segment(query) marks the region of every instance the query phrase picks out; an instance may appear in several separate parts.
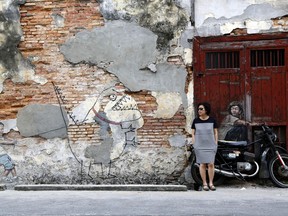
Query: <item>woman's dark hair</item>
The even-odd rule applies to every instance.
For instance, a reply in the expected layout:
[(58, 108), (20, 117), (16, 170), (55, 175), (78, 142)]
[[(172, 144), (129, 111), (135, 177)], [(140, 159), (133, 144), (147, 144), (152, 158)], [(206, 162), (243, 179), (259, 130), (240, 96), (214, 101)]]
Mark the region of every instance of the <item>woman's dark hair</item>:
[(197, 107), (198, 109), (200, 105), (204, 106), (205, 110), (206, 110), (206, 114), (209, 115), (211, 111), (211, 105), (207, 102), (201, 102), (203, 103), (199, 103)]

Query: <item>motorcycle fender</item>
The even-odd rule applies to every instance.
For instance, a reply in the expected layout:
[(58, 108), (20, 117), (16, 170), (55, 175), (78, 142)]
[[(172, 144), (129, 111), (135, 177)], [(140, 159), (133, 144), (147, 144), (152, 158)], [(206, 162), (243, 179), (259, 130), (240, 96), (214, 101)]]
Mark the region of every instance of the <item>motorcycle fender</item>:
[(269, 178), (270, 176), (268, 168), (268, 165), (266, 157), (267, 153), (269, 149), (268, 149), (264, 151), (261, 157), (261, 161), (259, 173), (259, 178)]

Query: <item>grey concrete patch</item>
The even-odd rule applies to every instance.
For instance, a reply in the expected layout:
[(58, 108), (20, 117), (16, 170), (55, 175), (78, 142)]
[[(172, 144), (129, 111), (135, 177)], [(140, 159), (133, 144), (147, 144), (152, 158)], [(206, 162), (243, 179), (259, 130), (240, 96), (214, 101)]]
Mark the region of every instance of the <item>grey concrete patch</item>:
[(125, 20), (130, 22), (133, 21), (137, 23), (141, 26), (151, 30), (153, 32), (158, 36), (157, 43), (157, 48), (160, 50), (166, 50), (169, 45), (169, 41), (170, 41), (181, 31), (186, 27), (188, 22), (191, 11), (191, 4), (188, 0), (166, 1), (157, 0), (149, 1), (138, 1), (124, 0), (120, 2), (116, 0), (104, 0), (100, 2), (100, 10), (104, 18), (108, 20)]
[(75, 64), (82, 62), (86, 62), (98, 65), (110, 71), (117, 71), (124, 67), (130, 71), (134, 69), (140, 70), (139, 69), (147, 66), (155, 61), (156, 51), (156, 42), (157, 36), (147, 29), (141, 27), (134, 23), (129, 23), (121, 21), (116, 21), (112, 22), (107, 22), (104, 28), (95, 28), (91, 31), (83, 31), (77, 34), (75, 38), (71, 38), (64, 44), (60, 48), (60, 50), (68, 61)]
[(107, 138), (102, 144), (98, 145), (92, 145), (87, 147), (85, 151), (85, 157), (94, 159), (94, 163), (96, 164), (100, 164), (109, 165), (110, 161), (110, 154), (112, 143), (113, 142), (112, 138)]
[(68, 119), (66, 111), (62, 107), (62, 112), (60, 107), (53, 105), (33, 104), (25, 107), (18, 112), (17, 117), (17, 126), (21, 135), (27, 137), (36, 136), (40, 136), (49, 139), (57, 137), (62, 138), (67, 137), (66, 125), (68, 125)]
[(184, 146), (186, 141), (186, 137), (183, 135), (176, 135), (172, 136), (168, 139), (171, 146), (176, 147), (182, 147)]
[[(109, 165), (110, 161), (110, 156), (111, 148), (113, 143), (113, 139), (110, 136), (109, 131), (111, 130), (108, 123), (104, 121), (103, 121), (97, 117), (95, 117), (95, 121), (99, 124), (100, 124), (100, 130), (99, 134), (102, 140), (101, 144), (88, 146), (85, 150), (85, 157), (94, 159), (93, 164), (98, 164)], [(107, 118), (105, 113), (103, 112), (99, 112), (99, 115), (106, 119)]]
[(21, 191), (49, 191), (54, 190), (52, 191), (63, 190), (80, 190), (109, 191), (187, 191), (187, 187), (184, 185), (16, 185), (14, 189), (14, 190)]
[(171, 65), (166, 63), (156, 64), (156, 72), (149, 69), (149, 65), (156, 61), (156, 35), (147, 29), (141, 27), (133, 23), (128, 23), (121, 21), (108, 22), (104, 28), (96, 28), (91, 31), (84, 31), (77, 34), (75, 38), (71, 38), (64, 44), (60, 47), (60, 51), (64, 54), (66, 60), (74, 64), (82, 62), (86, 62), (97, 66), (103, 68), (109, 72), (115, 74), (126, 87), (133, 91), (146, 90), (168, 92), (177, 92), (181, 94), (184, 106), (186, 103), (185, 85), (187, 73), (184, 66)]

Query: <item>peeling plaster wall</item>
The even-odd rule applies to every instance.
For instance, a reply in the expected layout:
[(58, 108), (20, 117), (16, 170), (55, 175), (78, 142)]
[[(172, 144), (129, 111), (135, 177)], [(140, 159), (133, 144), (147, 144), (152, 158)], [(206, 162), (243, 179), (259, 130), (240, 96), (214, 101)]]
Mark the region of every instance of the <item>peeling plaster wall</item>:
[[(47, 104), (37, 104), (37, 98), (29, 104), (18, 109), (17, 124), (19, 132), (14, 131), (11, 125), (13, 120), (5, 119), (5, 137), (15, 139), (19, 142), (13, 147), (6, 147), (7, 152), (17, 164), (17, 170), (22, 183), (132, 183), (162, 183), (173, 182), (184, 183), (183, 171), (187, 161), (183, 147), (185, 143), (184, 129), (177, 125), (183, 125), (182, 116), (180, 121), (174, 115), (180, 115), (187, 102), (185, 89), (187, 74), (185, 66), (182, 62), (189, 62), (189, 51), (184, 52), (180, 44), (181, 31), (185, 30), (189, 17), (184, 8), (190, 1), (169, 2), (157, 1), (145, 3), (150, 5), (145, 9), (136, 2), (123, 1), (124, 11), (135, 12), (129, 20), (126, 16), (115, 19), (106, 20), (105, 25), (101, 27), (86, 29), (77, 29), (79, 33), (71, 34), (62, 44), (55, 40), (60, 46), (52, 49), (48, 46), (50, 40), (43, 41), (43, 46), (38, 46), (31, 52), (29, 59), (37, 68), (46, 72), (45, 76), (57, 84), (46, 83), (44, 93), (54, 99), (47, 100)], [(68, 24), (68, 15), (55, 9), (50, 16), (45, 16), (47, 20), (38, 24), (36, 29), (42, 32), (48, 31), (51, 22), (51, 29), (63, 33)], [(69, 121), (68, 136), (77, 136), (77, 140), (60, 139), (63, 135), (64, 124), (68, 115)], [(37, 51), (43, 48), (52, 56), (57, 53), (50, 63)], [(117, 81), (125, 86), (125, 93), (117, 92), (117, 88), (111, 88)], [(165, 131), (161, 128), (153, 135), (149, 124), (170, 128)], [(152, 102), (146, 107), (141, 99), (141, 94), (150, 96)], [(71, 89), (71, 84), (74, 91), (84, 94), (79, 98), (67, 89), (67, 85)], [(64, 116), (59, 116), (61, 109), (57, 103), (56, 97), (62, 105)], [(169, 100), (173, 106), (165, 106), (165, 100)], [(33, 7), (39, 3), (30, 1), (29, 6)], [(150, 147), (143, 148), (137, 146), (144, 143)], [(156, 123), (162, 119), (167, 119), (166, 123)], [(166, 147), (159, 148), (160, 144), (167, 142)], [(28, 41), (23, 38), (22, 49)], [(110, 9), (105, 12), (101, 6), (104, 18)], [(90, 110), (94, 105), (97, 115)], [(46, 11), (55, 6), (46, 5)], [(175, 121), (175, 125), (169, 126), (170, 122)], [(87, 92), (87, 86), (94, 89)], [(91, 140), (87, 141), (87, 131)], [(153, 100), (155, 100), (156, 109), (154, 110)], [(119, 6), (114, 12), (119, 13)], [(26, 47), (33, 47), (33, 42)], [(135, 3), (134, 8), (129, 5)], [(36, 31), (32, 26), (31, 31)], [(85, 80), (89, 80), (86, 86)], [(137, 92), (143, 92), (137, 96)], [(63, 59), (68, 62), (62, 63)]]
[[(17, 165), (17, 170), (18, 174), (21, 178), (18, 183), (43, 184), (43, 183), (64, 184), (85, 184), (89, 183), (102, 184), (130, 184), (132, 183), (145, 184), (149, 183), (154, 184), (163, 184), (167, 183), (167, 173), (171, 175), (171, 181), (173, 181), (173, 175), (178, 175), (179, 183), (183, 183), (185, 181), (183, 176), (179, 176), (183, 171), (186, 161), (183, 150), (179, 148), (144, 150), (136, 150), (132, 152), (128, 152), (118, 160), (106, 166), (100, 164), (106, 160), (100, 161), (85, 157), (85, 152), (87, 147), (91, 150), (92, 146), (84, 143), (71, 146), (72, 152), (66, 139), (60, 139), (58, 138), (46, 140), (31, 138), (25, 138), (14, 147), (5, 146), (5, 149)], [(141, 158), (149, 158), (149, 160), (141, 160)], [(158, 157), (162, 155), (170, 157)]]
[(128, 23), (121, 21), (115, 21), (113, 22), (108, 22), (103, 29), (95, 29), (91, 32), (85, 31), (79, 33), (73, 38), (69, 40), (62, 46), (60, 50), (69, 62), (76, 64), (80, 62), (85, 62), (96, 65), (103, 68), (109, 72), (115, 74), (124, 85), (132, 91), (146, 90), (170, 92), (179, 92), (182, 96), (184, 104), (187, 105), (184, 89), (185, 85), (187, 72), (183, 66), (170, 65), (166, 63), (156, 64), (155, 71), (150, 69), (151, 65), (155, 64), (157, 51), (156, 48), (156, 40), (157, 36), (147, 29), (139, 26), (133, 23)]
[(173, 117), (178, 110), (181, 104), (181, 98), (179, 94), (175, 93), (161, 93), (153, 92), (152, 94), (156, 99), (158, 106), (158, 108), (153, 117), (156, 118), (161, 118), (168, 119)]
[(3, 84), (6, 79), (10, 79), (14, 82), (18, 82), (23, 83), (29, 80), (32, 80), (38, 83), (43, 84), (48, 81), (44, 78), (36, 75), (32, 65), (25, 59), (19, 51), (17, 47), (21, 39), (22, 33), (20, 22), (19, 5), (24, 3), (25, 1), (20, 0), (8, 1), (1, 1), (0, 2), (0, 94), (3, 90)]
[(278, 28), (273, 27), (272, 19), (283, 16), (288, 14), (288, 6), (287, 1), (283, 0), (241, 0), (237, 1), (231, 0), (219, 0), (205, 1), (195, 0), (195, 23), (195, 34), (201, 36), (213, 36), (226, 34), (230, 34), (234, 29), (239, 28), (246, 28), (248, 34), (256, 33), (271, 32), (287, 30), (280, 27)]
[[(247, 28), (248, 33), (286, 30), (284, 20), (275, 27), (271, 19), (287, 14), (287, 1), (233, 0), (213, 0), (208, 1), (192, 0), (160, 1), (136, 0), (66, 1), (51, 0), (51, 1), (38, 0), (36, 1), (0, 1), (1, 21), (0, 30), (0, 51), (6, 62), (2, 61), (0, 69), (1, 76), (0, 83), (5, 81), (1, 99), (0, 121), (5, 124), (4, 137), (17, 140), (16, 146), (4, 146), (7, 152), (17, 164), (17, 170), (22, 183), (107, 183), (111, 184), (140, 183), (164, 184), (171, 183), (185, 184), (192, 182), (184, 145), (189, 139), (187, 135), (192, 132), (190, 126), (195, 115), (193, 107), (194, 100), (193, 95), (192, 47), (188, 39), (192, 39), (196, 35), (205, 36), (229, 34), (234, 28)], [(62, 130), (66, 122), (69, 130)], [(59, 115), (62, 109), (65, 116)], [(117, 83), (122, 85), (119, 91)], [(9, 53), (8, 45), (13, 52)], [(7, 35), (13, 35), (9, 40)]]
[[(187, 25), (188, 19), (190, 14), (189, 11), (190, 7), (186, 6), (189, 5), (189, 1), (183, 1), (179, 0), (175, 1), (159, 0), (150, 1), (144, 0), (139, 1), (133, 0), (102, 0), (100, 8), (103, 15), (105, 19), (110, 20), (117, 20), (119, 19), (127, 21), (133, 21), (137, 22), (140, 26), (145, 27), (149, 29), (155, 33), (158, 37), (157, 42), (157, 47), (161, 49), (165, 48), (169, 45), (169, 41), (173, 39), (181, 30), (184, 30)], [(188, 10), (184, 10), (187, 7)]]

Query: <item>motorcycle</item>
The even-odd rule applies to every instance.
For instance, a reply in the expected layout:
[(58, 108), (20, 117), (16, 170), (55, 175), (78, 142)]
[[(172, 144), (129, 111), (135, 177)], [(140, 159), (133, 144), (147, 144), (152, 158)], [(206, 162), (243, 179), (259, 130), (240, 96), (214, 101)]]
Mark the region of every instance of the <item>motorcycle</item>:
[[(261, 125), (261, 131), (258, 135), (259, 138), (249, 144), (247, 141), (231, 141), (219, 140), (217, 151), (215, 158), (215, 166), (214, 185), (221, 185), (227, 177), (238, 178), (244, 180), (244, 179), (254, 177), (258, 175), (259, 178), (269, 178), (277, 187), (284, 188), (288, 188), (288, 155), (286, 149), (274, 144), (277, 139), (277, 136), (269, 126), (265, 125)], [(202, 185), (201, 177), (199, 171), (199, 164), (196, 163), (196, 158), (193, 147), (191, 149), (191, 173), (193, 178), (197, 184)], [(257, 148), (259, 151), (251, 151), (251, 147)]]

